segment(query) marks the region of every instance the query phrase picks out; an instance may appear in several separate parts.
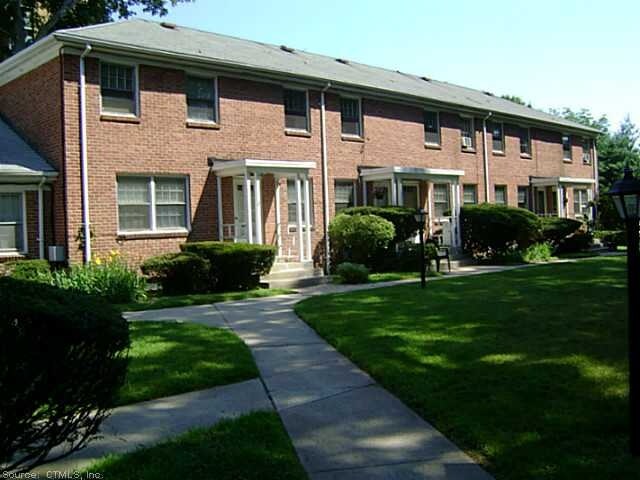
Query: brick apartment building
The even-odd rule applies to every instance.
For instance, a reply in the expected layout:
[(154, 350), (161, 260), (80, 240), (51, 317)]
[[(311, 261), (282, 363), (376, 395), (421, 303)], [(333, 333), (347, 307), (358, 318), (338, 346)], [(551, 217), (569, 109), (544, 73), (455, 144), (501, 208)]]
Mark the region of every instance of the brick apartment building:
[(67, 258), (74, 263), (116, 249), (134, 260), (169, 251), (188, 240), (220, 239), (277, 245), (281, 259), (311, 259), (323, 263), (327, 223), (340, 209), (354, 205), (401, 205), (428, 210), (429, 232), (454, 247), (460, 244), (458, 221), (460, 205), (489, 201), (527, 208), (541, 215), (589, 217), (588, 203), (597, 193), (597, 159), (593, 139), (598, 131), (482, 92), (430, 79), (295, 50), (286, 46), (274, 46), (156, 22), (133, 20), (59, 31), (0, 64), (0, 254), (5, 258), (20, 256)]

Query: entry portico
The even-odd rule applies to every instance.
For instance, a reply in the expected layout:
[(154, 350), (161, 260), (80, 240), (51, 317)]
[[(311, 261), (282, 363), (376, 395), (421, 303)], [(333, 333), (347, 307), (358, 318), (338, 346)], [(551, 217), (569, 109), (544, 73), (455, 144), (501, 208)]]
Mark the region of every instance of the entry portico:
[(273, 176), (275, 187), (275, 242), (278, 249), (278, 256), (282, 255), (283, 247), (280, 196), (280, 180), (284, 178), (294, 181), (296, 200), (296, 229), (299, 261), (312, 260), (312, 232), (310, 211), (313, 202), (310, 196), (309, 172), (317, 167), (314, 161), (249, 159), (233, 160), (214, 159), (211, 164), (211, 170), (216, 176), (218, 238), (221, 240), (230, 236), (226, 234), (223, 213), (222, 179), (230, 176), (233, 180), (233, 196), (234, 224), (229, 226), (233, 229), (233, 241), (260, 244), (266, 243), (263, 226), (264, 218), (262, 202), (263, 176), (268, 175)]
[(568, 210), (568, 189), (571, 188), (574, 202), (574, 217), (579, 218), (592, 219), (592, 213), (588, 205), (594, 198), (595, 179), (589, 178), (582, 178), (559, 176), (552, 177), (531, 177), (530, 182), (532, 190), (531, 194), (533, 211), (539, 215), (544, 216), (557, 216), (563, 218), (567, 218), (570, 216)]

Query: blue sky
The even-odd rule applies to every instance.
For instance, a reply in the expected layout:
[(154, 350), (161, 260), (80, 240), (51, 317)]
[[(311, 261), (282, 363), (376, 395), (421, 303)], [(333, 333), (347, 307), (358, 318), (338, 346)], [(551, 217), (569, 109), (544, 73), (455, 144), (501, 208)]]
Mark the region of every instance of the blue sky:
[(636, 21), (640, 16), (640, 3), (636, 0), (583, 1), (569, 0), (498, 1), (368, 0), (326, 0), (319, 2), (296, 2), (276, 0), (197, 0), (171, 8), (167, 20), (182, 25), (275, 44), (285, 44), (296, 48), (430, 77), (492, 92), (497, 95), (514, 94), (532, 102), (535, 108), (589, 108), (596, 116), (606, 114), (615, 128), (627, 113), (635, 123), (640, 124), (640, 29)]

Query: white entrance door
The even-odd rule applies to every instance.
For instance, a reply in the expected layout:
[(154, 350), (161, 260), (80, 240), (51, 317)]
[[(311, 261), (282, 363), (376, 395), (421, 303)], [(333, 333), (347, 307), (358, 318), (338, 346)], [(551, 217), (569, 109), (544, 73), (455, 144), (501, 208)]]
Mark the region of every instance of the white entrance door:
[[(234, 204), (234, 242), (247, 242), (247, 228), (245, 214), (244, 191), (244, 185), (243, 178), (233, 178)], [(252, 207), (252, 222), (255, 227), (255, 213)], [(251, 187), (252, 199), (253, 197), (253, 184)]]

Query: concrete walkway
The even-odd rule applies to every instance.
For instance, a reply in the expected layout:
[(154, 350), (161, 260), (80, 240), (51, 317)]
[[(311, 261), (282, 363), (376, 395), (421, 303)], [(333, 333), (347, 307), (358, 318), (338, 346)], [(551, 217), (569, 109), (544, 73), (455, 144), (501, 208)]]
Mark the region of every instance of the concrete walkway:
[[(408, 280), (351, 286), (328, 284), (302, 289), (297, 294), (159, 311), (136, 312), (128, 315), (129, 320), (168, 320), (191, 321), (213, 326), (226, 326), (240, 336), (251, 349), (269, 396), (282, 419), (302, 463), (311, 479), (389, 479), (488, 480), (492, 478), (449, 440), (322, 339), (294, 313), (293, 306), (302, 299), (315, 295), (377, 288), (415, 281)], [(436, 281), (457, 276), (480, 274), (523, 267), (470, 266), (462, 268), (446, 276), (427, 280)]]

